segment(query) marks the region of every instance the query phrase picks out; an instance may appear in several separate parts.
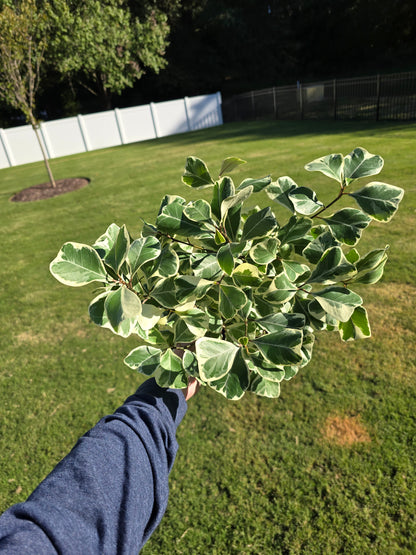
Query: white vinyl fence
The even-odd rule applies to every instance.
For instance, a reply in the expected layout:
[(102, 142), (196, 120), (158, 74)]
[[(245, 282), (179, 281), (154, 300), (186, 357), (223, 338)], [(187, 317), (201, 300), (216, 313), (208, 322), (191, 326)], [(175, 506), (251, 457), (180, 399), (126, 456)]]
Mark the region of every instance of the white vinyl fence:
[[(53, 158), (114, 146), (125, 144), (216, 126), (223, 124), (220, 92), (214, 94), (197, 96), (122, 109), (118, 109), (87, 115), (72, 117), (41, 123), (40, 130), (45, 149), (49, 158)], [(42, 153), (31, 125), (19, 127), (0, 130), (0, 169), (42, 160)]]

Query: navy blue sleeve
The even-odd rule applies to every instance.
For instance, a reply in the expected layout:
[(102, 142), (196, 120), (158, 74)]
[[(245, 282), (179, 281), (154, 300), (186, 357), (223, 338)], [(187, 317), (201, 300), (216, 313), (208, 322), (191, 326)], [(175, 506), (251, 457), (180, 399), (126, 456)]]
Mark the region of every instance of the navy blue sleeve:
[(34, 491), (25, 502), (13, 506), (0, 516), (0, 551), (11, 555), (24, 553), (30, 555), (59, 554), (137, 554), (159, 523), (166, 509), (168, 498), (168, 477), (177, 452), (176, 430), (186, 411), (186, 402), (182, 391), (159, 388), (153, 379), (146, 381), (114, 414), (105, 417), (93, 428), (80, 439), (72, 450)]

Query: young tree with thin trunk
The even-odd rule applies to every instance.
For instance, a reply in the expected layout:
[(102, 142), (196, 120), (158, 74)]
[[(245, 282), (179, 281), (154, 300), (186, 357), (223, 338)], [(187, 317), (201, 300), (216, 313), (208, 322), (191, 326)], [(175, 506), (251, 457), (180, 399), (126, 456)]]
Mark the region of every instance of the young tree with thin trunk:
[(45, 149), (39, 133), (39, 122), (36, 117), (36, 97), (41, 78), (41, 69), (44, 62), (48, 39), (49, 26), (47, 17), (43, 11), (39, 11), (34, 0), (23, 0), (12, 3), (3, 3), (0, 13), (0, 96), (8, 105), (23, 112), (27, 122), (31, 125), (36, 135), (41, 150), (51, 186), (56, 186)]

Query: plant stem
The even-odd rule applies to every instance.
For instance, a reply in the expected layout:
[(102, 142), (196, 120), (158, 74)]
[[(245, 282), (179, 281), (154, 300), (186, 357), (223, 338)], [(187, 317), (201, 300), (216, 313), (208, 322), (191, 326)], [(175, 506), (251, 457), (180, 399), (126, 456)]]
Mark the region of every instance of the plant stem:
[(337, 197), (327, 205), (325, 206), (312, 216), (314, 218), (319, 217), (321, 213), (322, 213), (334, 204), (343, 196), (344, 192), (344, 187), (341, 187), (341, 189)]

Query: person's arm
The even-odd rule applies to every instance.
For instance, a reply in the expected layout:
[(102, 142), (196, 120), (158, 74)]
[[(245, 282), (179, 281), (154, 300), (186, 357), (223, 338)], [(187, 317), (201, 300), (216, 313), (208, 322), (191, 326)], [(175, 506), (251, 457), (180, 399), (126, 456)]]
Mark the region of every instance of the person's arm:
[(176, 430), (186, 411), (187, 391), (161, 389), (152, 379), (147, 381), (112, 414), (101, 419), (99, 423), (80, 439), (72, 450), (34, 491), (27, 500), (8, 509), (0, 518), (0, 551), (9, 554), (32, 554), (41, 555), (51, 553), (74, 554), (137, 554), (159, 523), (166, 509), (168, 498), (168, 476), (173, 464), (177, 450)]

